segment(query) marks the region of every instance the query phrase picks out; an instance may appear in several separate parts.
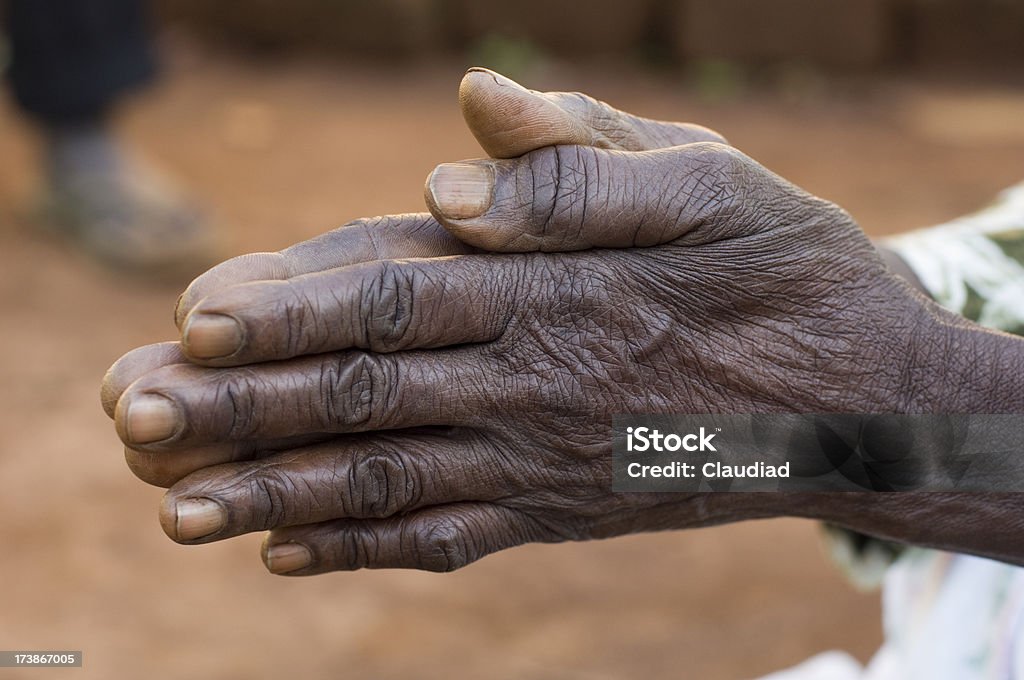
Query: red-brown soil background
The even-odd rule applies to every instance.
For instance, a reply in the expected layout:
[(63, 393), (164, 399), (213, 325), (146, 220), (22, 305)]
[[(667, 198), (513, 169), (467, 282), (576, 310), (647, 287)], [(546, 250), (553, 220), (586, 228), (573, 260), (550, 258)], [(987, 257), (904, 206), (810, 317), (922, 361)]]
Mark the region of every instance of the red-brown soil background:
[[(160, 490), (139, 483), (126, 469), (115, 433), (98, 405), (98, 383), (109, 363), (131, 347), (173, 337), (171, 311), (178, 289), (142, 284), (110, 275), (35, 231), (26, 213), (39, 177), (32, 132), (4, 99), (0, 111), (0, 640), (5, 649), (84, 649), (86, 667), (79, 671), (0, 671), (1, 677), (420, 678), (737, 678), (769, 672), (827, 648), (841, 647), (865, 660), (880, 641), (878, 596), (854, 592), (825, 559), (812, 522), (777, 520), (691, 532), (639, 536), (585, 544), (525, 547), (493, 556), (458, 573), (359, 572), (296, 580), (270, 577), (258, 560), (258, 535), (203, 547), (179, 547), (164, 537), (155, 520)], [(377, 68), (340, 63), (255, 61), (177, 49), (164, 85), (125, 110), (123, 136), (197, 192), (229, 238), (229, 253), (276, 249), (362, 215), (422, 210), (422, 181), (435, 163), (479, 155), (462, 125), (455, 99), (460, 64)], [(1009, 87), (910, 77), (864, 81), (797, 103), (765, 92), (714, 104), (703, 103), (676, 78), (647, 76), (635, 70), (563, 69), (548, 72), (534, 87), (584, 90), (631, 111), (654, 117), (695, 120), (719, 129), (736, 145), (801, 186), (844, 205), (873, 236), (924, 225), (969, 211), (1024, 175), (1024, 92)]]

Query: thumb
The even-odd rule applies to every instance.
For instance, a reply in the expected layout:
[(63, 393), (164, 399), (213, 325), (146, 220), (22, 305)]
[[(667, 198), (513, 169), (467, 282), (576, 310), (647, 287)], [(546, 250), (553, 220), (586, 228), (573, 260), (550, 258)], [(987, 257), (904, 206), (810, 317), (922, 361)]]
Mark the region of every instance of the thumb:
[(528, 90), (505, 76), (483, 68), (473, 68), (468, 71), (461, 82), (459, 93), (460, 106), (467, 125), (486, 153), (493, 158), (513, 158), (543, 147), (566, 144), (630, 151), (650, 150), (697, 142), (726, 142), (719, 134), (699, 125), (656, 121), (625, 113), (584, 94), (558, 92), (544, 93)]
[(817, 200), (728, 145), (704, 142), (645, 152), (612, 151), (583, 146), (545, 147), (516, 159), (498, 160), (492, 159), (439, 165), (427, 180), (425, 196), (431, 212), (445, 228), (463, 242), (489, 251), (508, 252), (546, 251), (557, 252), (599, 247), (618, 248), (655, 246), (686, 237), (684, 242), (694, 244), (747, 235), (766, 228), (765, 221), (811, 210)]

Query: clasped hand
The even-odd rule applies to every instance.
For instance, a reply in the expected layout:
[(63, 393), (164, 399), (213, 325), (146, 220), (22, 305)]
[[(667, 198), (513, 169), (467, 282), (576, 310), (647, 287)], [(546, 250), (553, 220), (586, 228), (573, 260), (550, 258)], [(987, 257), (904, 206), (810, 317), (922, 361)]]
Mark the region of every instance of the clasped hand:
[(136, 476), (169, 488), (160, 511), (162, 527), (176, 542), (203, 543), (270, 529), (263, 556), (271, 572), (301, 575), (369, 566), (453, 570), (495, 551), (531, 541), (578, 540), (648, 530), (690, 527), (780, 513), (772, 494), (614, 494), (611, 490), (611, 416), (628, 413), (905, 411), (936, 406), (926, 374), (936, 361), (920, 338), (936, 337), (937, 311), (885, 268), (868, 239), (845, 212), (778, 177), (703, 127), (635, 118), (580, 94), (531, 92), (492, 72), (471, 70), (459, 94), (467, 123), (491, 158), (440, 165), (426, 182), (427, 213), (360, 220), (279, 253), (259, 253), (230, 260), (201, 276), (183, 294), (176, 311), (181, 341), (143, 347), (118, 360), (106, 377), (102, 394)]

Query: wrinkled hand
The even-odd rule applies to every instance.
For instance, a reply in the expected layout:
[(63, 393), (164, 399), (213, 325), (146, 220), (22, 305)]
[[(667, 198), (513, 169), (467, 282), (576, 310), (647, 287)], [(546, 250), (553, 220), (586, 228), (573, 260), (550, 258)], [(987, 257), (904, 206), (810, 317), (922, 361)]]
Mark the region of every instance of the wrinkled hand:
[[(935, 409), (941, 396), (928, 379), (942, 356), (935, 310), (885, 269), (868, 240), (843, 211), (800, 190), (723, 143), (699, 142), (651, 151), (619, 151), (577, 145), (540, 148), (514, 160), (490, 160), (440, 166), (428, 181), (428, 202), (437, 221), (467, 245), (517, 254), (416, 258), (399, 238), (389, 247), (355, 248), (350, 244), (373, 244), (373, 227), (362, 224), (335, 232), (347, 245), (327, 253), (365, 252), (369, 261), (257, 255), (277, 279), (208, 287), (184, 298), (183, 348), (193, 363), (182, 363), (179, 348), (162, 345), (116, 367), (107, 382), (107, 404), (115, 395), (117, 431), (145, 467), (161, 457), (206, 464), (285, 449), (257, 460), (204, 467), (177, 482), (167, 494), (160, 518), (168, 535), (181, 542), (205, 542), (272, 528), (263, 554), (272, 572), (302, 574), (363, 567), (457, 568), (491, 552), (526, 542), (592, 538), (644, 530), (694, 526), (777, 513), (772, 495), (612, 494), (610, 416), (623, 413), (720, 412), (896, 412)], [(391, 218), (434, 243), (447, 243), (424, 218)], [(466, 251), (439, 245), (429, 255)]]
[[(551, 144), (578, 144), (629, 151), (648, 150), (701, 141), (724, 141), (719, 134), (698, 125), (655, 121), (628, 114), (580, 93), (542, 93), (528, 90), (499, 74), (475, 67), (463, 78), (459, 93), (461, 109), (468, 126), (484, 150), (494, 158), (512, 158)], [(175, 310), (175, 323), (183, 330), (188, 314), (199, 300), (216, 291), (245, 282), (263, 280), (287, 280), (308, 274), (375, 260), (434, 257), (478, 252), (453, 236), (428, 213), (362, 219), (277, 253), (253, 253), (227, 260), (196, 279), (180, 297)], [(219, 463), (250, 459), (324, 437), (306, 436), (228, 442), (176, 451), (173, 456), (127, 446), (125, 453), (130, 468), (144, 481), (167, 488), (194, 470)], [(191, 323), (183, 347), (178, 341), (140, 347), (121, 358), (108, 373), (103, 383), (102, 400), (107, 414), (112, 417), (121, 394), (136, 379), (159, 368), (191, 361), (201, 363), (219, 337), (216, 326)]]

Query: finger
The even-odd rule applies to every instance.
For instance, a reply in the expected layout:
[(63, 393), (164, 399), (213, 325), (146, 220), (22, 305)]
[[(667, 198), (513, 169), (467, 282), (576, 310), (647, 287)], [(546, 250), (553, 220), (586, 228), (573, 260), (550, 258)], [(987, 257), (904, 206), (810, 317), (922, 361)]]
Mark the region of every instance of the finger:
[(425, 258), (470, 253), (471, 248), (451, 236), (429, 214), (408, 214), (358, 220), (310, 240), (296, 244), (282, 251), (247, 254), (225, 261), (195, 279), (179, 298), (175, 311), (175, 320), (180, 329), (185, 318), (197, 302), (217, 291), (241, 283), (262, 280), (284, 280), (310, 273), (380, 259)]
[(101, 386), (101, 400), (104, 410), (113, 419), (118, 400), (128, 386), (147, 373), (167, 365), (188, 363), (188, 359), (184, 355), (178, 342), (163, 342), (137, 348), (125, 354), (110, 367), (104, 377)]
[(514, 158), (542, 147), (560, 145), (579, 145), (630, 151), (652, 150), (697, 142), (726, 142), (721, 135), (704, 127), (690, 124), (656, 121), (625, 113), (584, 94), (559, 92), (543, 93), (529, 90), (502, 75), (483, 68), (472, 68), (465, 74), (460, 87), (459, 100), (465, 121), (483, 149), (493, 158)]
[(230, 462), (257, 460), (277, 452), (304, 446), (330, 438), (328, 434), (314, 434), (267, 440), (231, 442), (188, 448), (171, 452), (165, 451), (147, 451), (125, 447), (125, 457), (128, 467), (140, 480), (158, 487), (169, 488), (185, 477), (199, 469)]
[(493, 361), (474, 346), (450, 350), (380, 354), (352, 351), (243, 368), (209, 369), (190, 364), (169, 366), (155, 371), (134, 382), (119, 400), (114, 425), (125, 444), (136, 450), (172, 452), (216, 443), (284, 438), (311, 433), (341, 433), (438, 425), (474, 425), (490, 410), (493, 396), (487, 388), (499, 378), (490, 373)]
[[(492, 71), (476, 68), (466, 74), (460, 88), (460, 101), (466, 122), (485, 150), (494, 157), (516, 157), (534, 149), (557, 144), (581, 144), (613, 149), (632, 150), (654, 149), (701, 141), (725, 141), (719, 134), (694, 124), (653, 121), (616, 110), (604, 103), (579, 93), (542, 93), (531, 91)], [(328, 233), (279, 252), (247, 254), (222, 263), (196, 279), (179, 298), (174, 317), (179, 327), (197, 302), (217, 290), (240, 283), (261, 280), (282, 280), (309, 273), (378, 259), (435, 257), (469, 252), (470, 247), (453, 238), (428, 215), (398, 215), (359, 220)]]
[[(161, 487), (169, 487), (188, 474), (200, 468), (230, 461), (250, 460), (270, 452), (293, 448), (316, 441), (325, 437), (304, 435), (277, 440), (245, 441), (202, 447), (176, 452), (172, 455), (125, 448), (125, 458), (130, 469), (142, 481)], [(166, 342), (140, 347), (126, 354), (110, 368), (104, 378), (101, 390), (101, 398), (104, 409), (110, 417), (114, 419), (117, 401), (128, 387), (143, 376), (165, 366), (188, 363), (177, 342)]]
[(166, 493), (160, 514), (161, 524), (169, 537), (180, 542), (209, 542), (256, 531), (344, 518), (381, 518), (428, 506), (467, 500), (487, 500), (510, 492), (508, 481), (499, 480), (497, 457), (476, 436), (384, 435), (371, 438), (350, 437), (274, 455), (255, 462), (237, 463), (202, 469), (179, 482)]
[(512, 315), (514, 291), (521, 276), (522, 263), (511, 258), (476, 256), (439, 259), (373, 262), (300, 277), (282, 282), (253, 282), (218, 291), (194, 306), (183, 328), (183, 350), (195, 362), (218, 366), (238, 365), (353, 348), (382, 352), (490, 341), (498, 336)]
[(272, 573), (300, 576), (343, 570), (399, 568), (446, 572), (461, 568), (491, 553), (530, 542), (555, 540), (539, 524), (522, 513), (498, 505), (483, 503), (461, 503), (434, 507), (386, 519), (338, 520), (318, 524), (276, 529), (269, 534), (261, 550), (264, 563)]
[(547, 147), (514, 160), (487, 160), (439, 165), (428, 178), (425, 195), (432, 213), (459, 239), (486, 250), (507, 252), (580, 250), (595, 247), (623, 248), (662, 245), (693, 233), (689, 240), (706, 242), (749, 232), (789, 211), (824, 205), (729, 146), (711, 143), (698, 143), (661, 150), (629, 153), (574, 146)]

